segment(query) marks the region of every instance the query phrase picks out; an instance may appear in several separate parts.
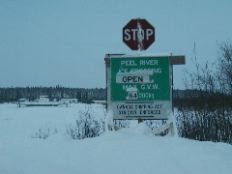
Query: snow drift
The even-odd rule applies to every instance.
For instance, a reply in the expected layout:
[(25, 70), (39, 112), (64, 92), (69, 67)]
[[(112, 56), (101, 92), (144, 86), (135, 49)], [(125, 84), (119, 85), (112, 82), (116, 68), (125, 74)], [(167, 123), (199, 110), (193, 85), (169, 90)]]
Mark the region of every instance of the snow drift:
[[(196, 141), (173, 137), (155, 137), (148, 128), (144, 125), (131, 124), (130, 128), (126, 128), (116, 131), (111, 131), (103, 133), (99, 137), (74, 140), (67, 135), (66, 129), (67, 125), (74, 124), (78, 116), (78, 112), (89, 106), (83, 104), (71, 105), (70, 107), (42, 108), (33, 107), (29, 108), (17, 108), (17, 106), (12, 104), (2, 104), (0, 107), (0, 174), (16, 174), (20, 173), (25, 174), (49, 174), (53, 173), (58, 174), (75, 174), (79, 173), (84, 174), (144, 174), (148, 173), (167, 174), (219, 174), (230, 174), (232, 171), (232, 146), (228, 144)], [(98, 119), (104, 119), (105, 113), (103, 106), (99, 105), (92, 105), (91, 113)], [(36, 133), (40, 131), (49, 132), (47, 138), (35, 138)]]

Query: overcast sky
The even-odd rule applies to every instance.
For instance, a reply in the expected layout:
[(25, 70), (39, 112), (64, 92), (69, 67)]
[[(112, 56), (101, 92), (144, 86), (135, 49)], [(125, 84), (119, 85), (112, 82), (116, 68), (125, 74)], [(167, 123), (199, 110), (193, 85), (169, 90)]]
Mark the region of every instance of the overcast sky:
[(176, 55), (183, 54), (187, 56), (187, 64), (183, 66), (179, 66), (175, 68), (174, 77), (176, 88), (183, 88), (184, 69), (191, 70), (194, 44), (196, 42), (196, 49), (198, 58), (203, 62), (207, 59), (212, 62), (218, 57), (218, 43), (232, 40), (232, 25), (231, 18), (232, 0), (91, 0), (0, 0), (0, 87), (19, 86), (54, 86), (58, 84), (67, 87), (86, 87), (90, 88), (101, 87), (105, 87), (105, 74), (104, 57), (106, 53), (114, 53), (137, 54), (138, 52), (130, 50), (122, 41), (122, 28), (130, 19), (139, 17), (147, 19), (156, 29), (156, 40), (154, 44), (146, 50), (143, 54), (149, 54), (172, 53)]

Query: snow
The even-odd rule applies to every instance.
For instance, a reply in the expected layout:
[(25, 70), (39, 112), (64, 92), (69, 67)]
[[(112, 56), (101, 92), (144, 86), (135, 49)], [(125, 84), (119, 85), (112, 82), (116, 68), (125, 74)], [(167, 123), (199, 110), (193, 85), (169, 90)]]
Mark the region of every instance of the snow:
[[(79, 173), (84, 174), (146, 174), (150, 173), (165, 174), (220, 174), (232, 174), (232, 146), (224, 143), (202, 142), (174, 137), (160, 137), (154, 136), (150, 130), (143, 124), (138, 124), (132, 122), (130, 128), (126, 128), (116, 131), (107, 131), (100, 136), (95, 138), (89, 138), (82, 140), (74, 140), (67, 136), (66, 127), (70, 124), (74, 124), (80, 110), (85, 110), (90, 105), (79, 104), (75, 104), (68, 107), (31, 107), (19, 108), (13, 104), (0, 104), (0, 174), (75, 174)], [(91, 105), (90, 109), (97, 119), (104, 119), (106, 115), (102, 105)], [(50, 132), (49, 138), (45, 139), (33, 138), (39, 129), (45, 131), (49, 128)]]

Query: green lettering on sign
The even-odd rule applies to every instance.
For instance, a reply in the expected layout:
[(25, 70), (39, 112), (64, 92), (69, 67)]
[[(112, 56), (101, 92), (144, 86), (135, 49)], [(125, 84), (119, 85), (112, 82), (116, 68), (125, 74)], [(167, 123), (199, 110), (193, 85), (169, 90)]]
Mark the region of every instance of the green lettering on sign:
[(111, 59), (111, 101), (141, 101), (162, 100), (170, 100), (170, 67), (169, 58), (167, 57), (116, 57)]

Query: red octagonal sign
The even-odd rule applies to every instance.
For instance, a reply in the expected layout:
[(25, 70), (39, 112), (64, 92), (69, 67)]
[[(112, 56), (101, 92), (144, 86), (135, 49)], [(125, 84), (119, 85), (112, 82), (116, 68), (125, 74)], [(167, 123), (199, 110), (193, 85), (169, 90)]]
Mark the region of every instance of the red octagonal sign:
[(155, 40), (155, 28), (145, 19), (132, 19), (124, 26), (123, 31), (123, 42), (129, 47), (133, 50), (146, 50)]

